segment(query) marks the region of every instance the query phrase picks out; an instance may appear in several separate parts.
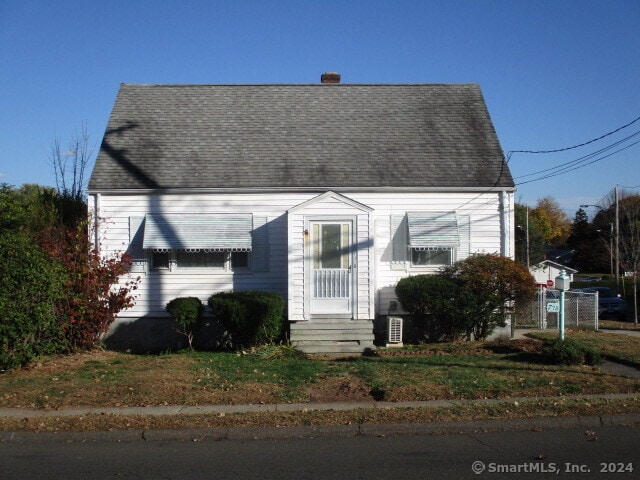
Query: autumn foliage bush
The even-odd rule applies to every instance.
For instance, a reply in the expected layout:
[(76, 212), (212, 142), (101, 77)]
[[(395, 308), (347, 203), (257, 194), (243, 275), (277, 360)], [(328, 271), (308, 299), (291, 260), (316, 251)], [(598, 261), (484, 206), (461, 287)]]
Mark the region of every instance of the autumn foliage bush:
[(486, 339), (497, 327), (505, 325), (504, 320), (513, 302), (528, 298), (535, 293), (535, 282), (526, 268), (510, 259), (496, 254), (483, 254), (472, 256), (443, 269), (440, 273), (432, 275), (420, 275), (404, 278), (398, 282), (395, 291), (398, 298), (403, 307), (422, 328), (425, 339), (429, 341), (464, 339)]
[(530, 272), (526, 267), (498, 254), (479, 254), (455, 263), (442, 271), (442, 275), (455, 281), (459, 284), (462, 297), (461, 303), (464, 307), (464, 314), (470, 323), (467, 323), (467, 333), (472, 334), (475, 339), (485, 339), (497, 326), (504, 326), (504, 318), (515, 302), (530, 298), (535, 294), (536, 288), (535, 282)]
[(98, 250), (88, 240), (86, 222), (74, 227), (57, 227), (50, 229), (49, 234), (42, 241), (42, 247), (50, 256), (58, 262), (67, 273), (64, 288), (65, 294), (56, 302), (57, 314), (65, 339), (68, 343), (70, 350), (90, 349), (96, 346), (115, 318), (116, 314), (124, 309), (134, 305), (134, 293), (139, 283), (139, 278), (128, 280), (120, 283), (119, 278), (127, 274), (131, 263), (130, 257), (126, 254), (102, 258)]
[(28, 185), (16, 190), (3, 183), (0, 191), (0, 371), (18, 367), (45, 353), (64, 353), (96, 347), (118, 312), (134, 304), (134, 294), (140, 279), (125, 280), (130, 262), (129, 256), (116, 254), (104, 259), (89, 239), (86, 216), (79, 213), (86, 210), (86, 204), (80, 198), (63, 198), (49, 188)]

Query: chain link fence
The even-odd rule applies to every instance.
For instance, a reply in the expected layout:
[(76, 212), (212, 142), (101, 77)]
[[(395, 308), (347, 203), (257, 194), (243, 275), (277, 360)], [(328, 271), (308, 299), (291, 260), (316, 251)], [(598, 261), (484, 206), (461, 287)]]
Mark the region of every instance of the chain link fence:
[[(520, 302), (515, 309), (515, 328), (542, 329), (558, 329), (560, 291), (555, 289), (541, 287), (534, 298), (529, 302)], [(567, 290), (565, 294), (565, 315), (564, 320), (565, 328), (576, 328), (592, 330), (598, 330), (598, 298), (596, 293), (578, 292)]]

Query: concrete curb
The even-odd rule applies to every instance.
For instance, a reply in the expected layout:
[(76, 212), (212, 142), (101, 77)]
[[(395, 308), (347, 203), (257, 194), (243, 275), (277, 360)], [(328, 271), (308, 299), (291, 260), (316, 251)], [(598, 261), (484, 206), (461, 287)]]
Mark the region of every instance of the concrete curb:
[(594, 429), (612, 426), (625, 426), (640, 425), (640, 414), (615, 415), (563, 417), (548, 417), (517, 419), (502, 419), (475, 421), (421, 423), (417, 424), (361, 424), (333, 426), (261, 427), (218, 428), (167, 430), (141, 430), (39, 433), (29, 432), (0, 432), (0, 443), (51, 443), (75, 443), (166, 442), (170, 441), (189, 442), (203, 442), (300, 439), (346, 437), (378, 437), (400, 435), (423, 435), (468, 434), (492, 431), (535, 431), (574, 428)]
[[(0, 431), (0, 442), (104, 442), (161, 441), (208, 441), (361, 436), (388, 436), (402, 434), (428, 435), (437, 434), (461, 434), (482, 431), (549, 429), (564, 428), (594, 428), (606, 426), (640, 425), (640, 414), (621, 414), (619, 415), (546, 417), (515, 419), (492, 419), (477, 421), (448, 421), (414, 424), (378, 424), (368, 423), (332, 426), (254, 427), (160, 430), (130, 430), (79, 432), (10, 432)], [(171, 415), (226, 414), (252, 412), (338, 411), (362, 409), (405, 409), (438, 408), (472, 404), (490, 405), (503, 403), (547, 401), (614, 399), (629, 399), (640, 398), (639, 394), (619, 394), (587, 395), (560, 397), (534, 397), (476, 400), (442, 400), (415, 402), (374, 402), (301, 404), (177, 406), (110, 408), (86, 408), (51, 410), (42, 410), (6, 408), (0, 410), (0, 417), (21, 419), (25, 418), (66, 417), (93, 415)]]

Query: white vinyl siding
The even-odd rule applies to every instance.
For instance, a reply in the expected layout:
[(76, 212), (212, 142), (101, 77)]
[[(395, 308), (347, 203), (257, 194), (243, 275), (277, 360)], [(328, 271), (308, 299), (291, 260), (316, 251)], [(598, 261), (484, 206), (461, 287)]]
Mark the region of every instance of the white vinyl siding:
[[(216, 291), (259, 289), (278, 292), (288, 301), (290, 318), (304, 319), (304, 215), (287, 215), (287, 211), (318, 196), (317, 193), (282, 193), (278, 194), (213, 193), (156, 195), (136, 194), (101, 194), (98, 202), (93, 194), (89, 202), (93, 209), (99, 206), (99, 238), (102, 255), (108, 256), (116, 252), (126, 252), (142, 261), (136, 270), (131, 272), (132, 277), (142, 276), (135, 307), (121, 313), (120, 317), (165, 316), (165, 305), (175, 297), (194, 295), (205, 301)], [(354, 206), (327, 198), (306, 215), (355, 215), (358, 252), (357, 287), (357, 315), (361, 318), (372, 318), (377, 314), (387, 315), (390, 302), (396, 301), (394, 289), (398, 280), (412, 273), (407, 256), (399, 267), (393, 260), (392, 218), (404, 218), (407, 211), (455, 211), (458, 216), (460, 242), (455, 259), (459, 260), (475, 253), (501, 252), (501, 229), (507, 229), (507, 236), (512, 239), (511, 224), (501, 225), (500, 193), (448, 192), (410, 193), (340, 192), (344, 197), (370, 208), (369, 212), (358, 211)], [(141, 258), (135, 242), (137, 222), (148, 214), (221, 214), (253, 214), (251, 267), (243, 273), (228, 271), (203, 271), (199, 269), (151, 271), (148, 257)], [(513, 204), (513, 194), (506, 195), (508, 206)]]
[(253, 228), (251, 233), (252, 239), (252, 263), (253, 271), (258, 272), (265, 272), (269, 271), (269, 243), (268, 226), (267, 222), (268, 218), (264, 216), (253, 216)]

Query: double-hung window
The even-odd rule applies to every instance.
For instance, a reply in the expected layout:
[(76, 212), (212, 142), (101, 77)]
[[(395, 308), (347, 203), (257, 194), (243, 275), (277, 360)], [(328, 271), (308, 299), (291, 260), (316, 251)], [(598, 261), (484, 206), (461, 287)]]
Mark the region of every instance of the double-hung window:
[(418, 212), (408, 212), (403, 215), (392, 215), (391, 219), (392, 237), (392, 269), (424, 269), (437, 268), (450, 265), (456, 260), (465, 239), (468, 250), (468, 217), (460, 217), (454, 212), (435, 212), (422, 211)]

